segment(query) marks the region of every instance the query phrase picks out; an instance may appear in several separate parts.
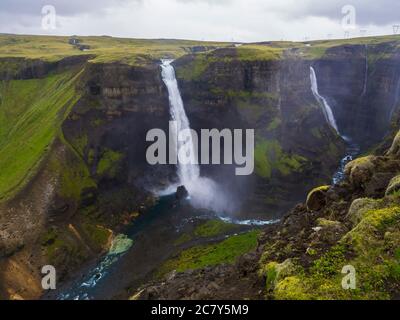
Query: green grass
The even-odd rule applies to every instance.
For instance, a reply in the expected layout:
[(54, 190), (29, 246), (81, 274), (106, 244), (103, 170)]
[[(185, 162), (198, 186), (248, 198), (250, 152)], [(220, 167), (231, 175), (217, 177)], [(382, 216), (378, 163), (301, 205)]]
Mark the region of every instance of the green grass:
[(195, 239), (202, 238), (210, 238), (222, 235), (227, 234), (240, 229), (240, 226), (234, 224), (226, 223), (220, 220), (216, 219), (214, 220), (209, 220), (200, 224), (191, 232), (185, 233), (176, 240), (175, 245), (181, 245), (189, 242)]
[(227, 233), (232, 231), (238, 229), (238, 226), (233, 224), (226, 223), (220, 220), (210, 220), (206, 222), (197, 227), (194, 232), (194, 235), (198, 237), (212, 237)]
[(177, 58), (182, 56), (190, 52), (190, 48), (197, 46), (212, 47), (223, 47), (231, 44), (220, 42), (207, 42), (180, 40), (154, 40), (132, 39), (116, 38), (104, 36), (102, 37), (78, 37), (82, 44), (89, 45), (90, 51), (81, 51), (68, 43), (70, 37), (46, 36), (18, 35), (0, 35), (0, 57), (20, 57), (32, 59), (39, 59), (47, 61), (56, 61), (68, 56), (81, 55), (95, 55), (93, 61), (101, 63), (116, 61), (133, 65), (142, 65), (154, 60), (158, 60), (164, 57)]
[(252, 231), (241, 235), (233, 236), (219, 243), (210, 245), (204, 245), (191, 248), (182, 252), (179, 256), (168, 261), (160, 268), (158, 272), (159, 276), (164, 275), (174, 270), (181, 272), (188, 270), (192, 270), (199, 269), (204, 267), (227, 263), (234, 263), (238, 257), (256, 248), (259, 231)]
[(262, 61), (279, 60), (282, 56), (283, 48), (278, 48), (267, 45), (247, 44), (237, 48), (238, 58), (241, 61)]
[(69, 72), (51, 75), (44, 79), (24, 80), (16, 80), (0, 83), (0, 169), (0, 199), (4, 199), (21, 187), (37, 166), (58, 133), (62, 122), (70, 109), (79, 98), (79, 93), (75, 89), (76, 82), (81, 72)]
[(109, 241), (111, 234), (111, 232), (105, 228), (101, 226), (95, 225), (90, 222), (88, 223), (84, 223), (82, 226), (85, 232), (89, 237), (93, 244), (100, 248), (106, 248), (107, 245)]

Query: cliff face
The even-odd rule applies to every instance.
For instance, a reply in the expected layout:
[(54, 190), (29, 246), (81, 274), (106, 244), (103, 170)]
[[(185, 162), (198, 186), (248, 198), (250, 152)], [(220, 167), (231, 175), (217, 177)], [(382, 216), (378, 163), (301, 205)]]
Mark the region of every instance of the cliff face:
[(321, 94), (328, 100), (336, 117), (339, 128), (343, 134), (351, 138), (365, 148), (381, 141), (389, 131), (392, 117), (398, 110), (400, 91), (400, 56), (397, 49), (397, 42), (389, 43), (373, 45), (364, 45), (340, 46), (328, 50), (322, 59), (315, 61), (315, 66)]
[[(51, 125), (60, 126), (59, 131), (54, 130), (46, 145), (39, 140), (35, 146), (44, 156), (39, 162), (27, 163), (28, 177), (18, 185), (17, 193), (3, 200), (0, 206), (1, 235), (0, 248), (0, 295), (4, 298), (37, 298), (41, 295), (40, 280), (40, 267), (47, 264), (54, 265), (57, 269), (59, 281), (63, 281), (86, 262), (108, 249), (113, 235), (135, 219), (154, 203), (150, 190), (160, 188), (175, 177), (174, 167), (155, 168), (148, 165), (145, 157), (147, 131), (154, 128), (168, 129), (169, 111), (167, 94), (160, 77), (159, 65), (141, 67), (113, 64), (82, 64), (80, 59), (54, 65), (31, 63), (32, 68), (26, 68), (27, 61), (22, 61), (12, 79), (10, 71), (6, 70), (4, 92), (14, 86), (26, 88), (33, 84), (49, 81), (53, 74), (57, 75), (77, 66), (85, 67), (78, 78), (74, 78), (75, 96), (73, 107), (63, 108), (63, 117), (60, 112), (57, 117), (65, 119)], [(33, 100), (27, 103), (28, 110), (19, 117), (30, 117), (30, 104), (37, 105), (41, 103)], [(44, 114), (36, 114), (36, 122), (41, 123)], [(12, 97), (2, 96), (6, 104)], [(8, 138), (8, 144), (13, 142)], [(56, 104), (62, 103), (57, 99)], [(6, 113), (9, 118), (13, 115)]]
[[(9, 58), (0, 60), (0, 122), (0, 143), (1, 161), (7, 161), (0, 179), (0, 298), (36, 298), (40, 296), (40, 266), (51, 264), (56, 265), (61, 282), (85, 263), (107, 251), (114, 233), (120, 232), (153, 204), (152, 190), (163, 188), (176, 179), (176, 168), (172, 166), (150, 167), (146, 160), (146, 134), (150, 129), (159, 128), (168, 131), (169, 112), (168, 95), (161, 78), (159, 65), (153, 62), (138, 67), (117, 63), (88, 63), (89, 57), (76, 56), (56, 62)], [(212, 52), (185, 56), (174, 63), (188, 116), (194, 129), (256, 129), (255, 174), (249, 177), (235, 177), (233, 166), (202, 166), (202, 173), (216, 180), (223, 189), (237, 199), (237, 212), (242, 216), (269, 218), (279, 217), (297, 202), (304, 199), (306, 192), (314, 186), (330, 183), (332, 175), (344, 153), (345, 144), (327, 123), (311, 91), (310, 64), (316, 68), (321, 94), (331, 103), (341, 131), (366, 148), (381, 140), (390, 127), (391, 114), (397, 117), (399, 83), (398, 56), (391, 53), (392, 46), (347, 46), (330, 49), (322, 58), (308, 59), (296, 54), (284, 54), (277, 58), (242, 56), (236, 48), (219, 49)], [(389, 156), (371, 159), (348, 169), (348, 183), (338, 188), (317, 190), (316, 211), (300, 205), (284, 223), (274, 239), (286, 254), (293, 245), (297, 251), (290, 255), (271, 255), (268, 262), (278, 264), (304, 249), (295, 243), (308, 243), (305, 238), (313, 234), (308, 225), (303, 225), (316, 218), (333, 219), (347, 227), (339, 226), (341, 236), (351, 229), (344, 215), (354, 197), (383, 198), (388, 183), (399, 169), (396, 145)], [(238, 269), (218, 269), (223, 280), (228, 272), (233, 283), (250, 266), (253, 274), (241, 288), (260, 286), (260, 278), (254, 274), (259, 254), (244, 259)], [(5, 169), (12, 173), (20, 172), (17, 185), (10, 190), (4, 175)], [(340, 212), (332, 218), (328, 211), (338, 208)], [(207, 48), (192, 48), (197, 52)], [(325, 246), (315, 247), (322, 252)]]
[[(316, 183), (328, 182), (344, 151), (344, 144), (326, 123), (320, 108), (311, 92), (310, 73), (310, 61), (293, 58), (285, 58), (278, 60), (241, 60), (234, 48), (218, 50), (206, 55), (184, 57), (176, 62), (178, 77), (186, 109), (192, 125), (197, 131), (203, 128), (233, 129), (247, 128), (256, 130), (256, 173), (250, 178), (233, 177), (233, 172), (228, 169), (224, 171), (218, 166), (211, 167), (203, 166), (202, 171), (215, 179), (232, 193), (246, 197), (239, 210), (249, 215), (258, 215), (263, 214), (265, 218), (275, 217), (292, 206), (296, 202), (302, 199), (304, 192)], [(234, 180), (242, 182), (231, 184)]]

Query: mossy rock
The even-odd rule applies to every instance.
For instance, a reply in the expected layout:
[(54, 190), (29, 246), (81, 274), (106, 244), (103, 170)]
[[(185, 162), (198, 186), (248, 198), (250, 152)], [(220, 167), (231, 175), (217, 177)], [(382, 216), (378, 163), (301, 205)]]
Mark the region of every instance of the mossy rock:
[(369, 256), (381, 248), (381, 240), (389, 227), (396, 225), (400, 222), (400, 207), (396, 206), (370, 210), (364, 214), (364, 216), (359, 224), (341, 240), (342, 242), (352, 246), (353, 250), (359, 255)]
[(389, 155), (398, 157), (400, 154), (400, 131), (399, 131), (395, 138), (390, 150), (389, 151), (388, 153)]
[(400, 175), (392, 179), (386, 191), (386, 196), (392, 195), (393, 194), (399, 191), (400, 191)]
[(284, 279), (277, 284), (275, 291), (275, 299), (280, 300), (310, 300), (311, 296), (307, 292), (303, 285), (303, 282), (301, 278), (295, 276), (291, 276)]
[(306, 204), (309, 211), (318, 211), (324, 207), (326, 203), (326, 196), (327, 192), (330, 188), (330, 186), (322, 186), (314, 189), (308, 194)]
[(368, 156), (366, 157), (360, 158), (353, 161), (348, 164), (345, 169), (345, 173), (353, 187), (359, 188), (364, 186), (371, 178), (374, 172), (375, 167), (374, 163), (375, 157), (373, 156)]
[(367, 198), (360, 198), (362, 199), (357, 199), (353, 201), (352, 205), (351, 205), (347, 216), (350, 221), (352, 222), (354, 226), (361, 222), (367, 212), (379, 208), (380, 205), (378, 201), (373, 199)]
[(266, 277), (266, 291), (270, 291), (274, 290), (277, 284), (281, 281), (287, 277), (294, 275), (298, 272), (298, 266), (290, 259), (288, 259), (279, 265), (277, 262), (271, 262), (266, 265), (261, 271), (262, 276)]

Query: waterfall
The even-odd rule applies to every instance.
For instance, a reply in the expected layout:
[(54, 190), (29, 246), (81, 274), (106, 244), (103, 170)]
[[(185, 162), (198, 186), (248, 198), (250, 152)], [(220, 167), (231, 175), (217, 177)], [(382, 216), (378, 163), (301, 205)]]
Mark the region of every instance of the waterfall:
[(314, 96), (318, 102), (323, 108), (323, 110), (326, 120), (336, 132), (340, 135), (336, 121), (334, 117), (333, 112), (331, 108), (326, 99), (319, 94), (318, 87), (317, 77), (315, 71), (313, 67), (310, 67), (311, 88)]
[[(224, 212), (232, 212), (234, 208), (234, 201), (227, 196), (220, 186), (210, 179), (205, 177), (200, 177), (200, 168), (198, 164), (196, 150), (191, 136), (187, 142), (178, 142), (177, 149), (178, 151), (182, 146), (190, 157), (190, 164), (182, 164), (178, 159), (177, 170), (179, 181), (179, 185), (184, 185), (189, 194), (191, 203), (194, 207), (210, 210), (221, 213)], [(162, 60), (162, 78), (168, 90), (170, 106), (170, 113), (171, 119), (177, 123), (177, 133), (183, 130), (190, 129), (190, 123), (186, 114), (182, 98), (179, 89), (174, 69), (172, 65), (172, 60)], [(176, 191), (177, 185), (173, 185), (163, 194), (167, 194)]]
[[(190, 129), (190, 124), (184, 108), (184, 106), (179, 89), (178, 84), (173, 66), (171, 64), (173, 60), (162, 60), (162, 78), (168, 90), (170, 106), (170, 113), (171, 119), (177, 123), (177, 132), (174, 132), (174, 136), (183, 130)], [(183, 142), (178, 142), (177, 149), (178, 150), (184, 146), (186, 149), (188, 155), (190, 155), (190, 164), (182, 164), (178, 162), (178, 175), (181, 184), (185, 186), (188, 190), (192, 183), (198, 180), (200, 176), (200, 170), (196, 160), (195, 148), (192, 137), (189, 137), (189, 141), (184, 144)]]
[(368, 76), (369, 69), (368, 60), (368, 47), (369, 46), (365, 45), (365, 56), (366, 54), (365, 63), (365, 71), (364, 82), (362, 96), (363, 97), (365, 96), (367, 92)]

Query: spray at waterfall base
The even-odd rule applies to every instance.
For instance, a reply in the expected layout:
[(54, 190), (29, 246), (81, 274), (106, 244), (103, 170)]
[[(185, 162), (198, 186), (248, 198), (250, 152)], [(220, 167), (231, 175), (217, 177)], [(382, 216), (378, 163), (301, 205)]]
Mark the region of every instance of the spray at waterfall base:
[[(232, 130), (226, 129), (220, 131), (216, 129), (209, 130), (205, 129), (201, 129), (200, 140), (196, 131), (189, 129), (185, 129), (178, 132), (179, 123), (176, 121), (169, 122), (169, 131), (167, 135), (162, 129), (153, 129), (149, 131), (146, 138), (147, 142), (154, 142), (148, 148), (146, 154), (146, 159), (150, 165), (177, 165), (180, 184), (186, 188), (194, 205), (203, 207), (208, 203), (207, 208), (213, 210), (222, 211), (223, 207), (216, 205), (222, 199), (214, 199), (217, 197), (221, 198), (221, 191), (219, 187), (213, 180), (200, 176), (200, 170), (199, 165), (236, 165), (235, 172), (236, 176), (248, 176), (254, 173), (254, 129), (245, 130), (245, 134), (243, 138), (243, 130), (239, 129)], [(176, 190), (176, 186), (171, 187)]]

